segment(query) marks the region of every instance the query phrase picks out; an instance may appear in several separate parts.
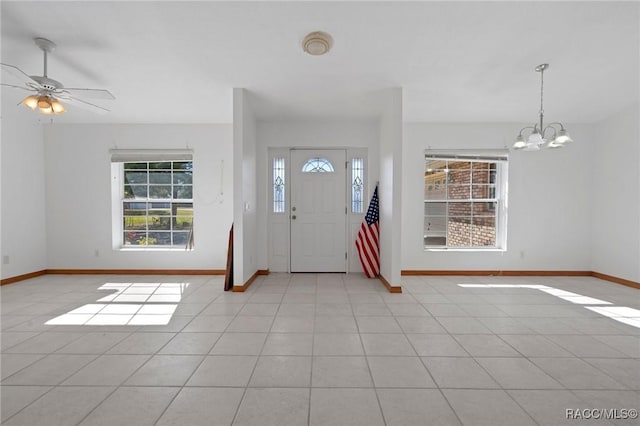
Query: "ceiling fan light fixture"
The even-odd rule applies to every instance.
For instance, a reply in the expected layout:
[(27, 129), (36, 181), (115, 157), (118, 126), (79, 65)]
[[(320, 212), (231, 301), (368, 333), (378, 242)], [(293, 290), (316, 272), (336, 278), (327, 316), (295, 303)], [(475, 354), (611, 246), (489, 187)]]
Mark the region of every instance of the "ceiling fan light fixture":
[(37, 105), (41, 110), (44, 109), (51, 108), (51, 104), (50, 100), (48, 96), (40, 96), (38, 99)]
[(51, 107), (54, 113), (57, 114), (61, 114), (65, 112), (66, 110), (63, 104), (57, 100), (55, 99), (53, 99), (51, 103)]
[(48, 115), (53, 114), (53, 110), (50, 105), (49, 107), (39, 107), (39, 111), (41, 114)]
[(319, 31), (314, 32), (310, 33), (304, 38), (303, 43), (303, 50), (308, 54), (316, 56), (323, 55), (329, 52), (333, 44), (333, 40), (331, 35), (325, 32)]
[(35, 110), (38, 106), (38, 97), (33, 95), (31, 95), (24, 99), (21, 103), (32, 110)]

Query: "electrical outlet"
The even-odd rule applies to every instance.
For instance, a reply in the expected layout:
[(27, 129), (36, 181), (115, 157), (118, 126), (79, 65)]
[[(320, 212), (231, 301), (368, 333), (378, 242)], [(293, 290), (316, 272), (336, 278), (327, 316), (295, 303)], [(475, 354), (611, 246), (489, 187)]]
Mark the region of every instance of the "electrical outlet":
[(94, 253), (95, 257), (99, 257), (100, 255), (99, 250), (97, 249), (95, 249)]
[(4, 265), (8, 265), (10, 263), (10, 259), (9, 255), (4, 255), (2, 258), (2, 264)]

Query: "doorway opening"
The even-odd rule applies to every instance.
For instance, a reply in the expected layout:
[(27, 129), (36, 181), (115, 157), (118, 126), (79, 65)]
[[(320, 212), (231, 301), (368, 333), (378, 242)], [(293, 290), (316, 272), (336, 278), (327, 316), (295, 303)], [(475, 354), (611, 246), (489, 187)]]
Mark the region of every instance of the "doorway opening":
[(352, 272), (361, 270), (355, 249), (355, 236), (364, 216), (368, 191), (367, 162), (367, 148), (269, 148), (267, 175), (270, 188), (268, 198), (268, 252), (269, 270), (276, 272)]

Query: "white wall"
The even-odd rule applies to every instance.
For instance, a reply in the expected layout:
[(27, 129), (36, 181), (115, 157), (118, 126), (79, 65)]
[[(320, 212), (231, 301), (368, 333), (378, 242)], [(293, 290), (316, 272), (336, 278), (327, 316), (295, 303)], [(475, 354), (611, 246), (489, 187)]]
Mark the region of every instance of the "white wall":
[(568, 124), (567, 128), (576, 142), (563, 149), (534, 152), (512, 151), (509, 156), (507, 252), (450, 252), (423, 251), (423, 238), (424, 149), (428, 148), (437, 149), (499, 149), (510, 147), (522, 124), (442, 124), (406, 123), (403, 159), (403, 201), (402, 270), (591, 270), (591, 189), (593, 131), (592, 126)]
[[(233, 125), (46, 125), (43, 132), (38, 116), (3, 100), (1, 155), (2, 256), (9, 256), (9, 264), (2, 267), (2, 279), (48, 268), (128, 269), (221, 269), (225, 268), (228, 231), (233, 218)], [(580, 270), (592, 270), (640, 282), (640, 136), (637, 105), (595, 125), (568, 125), (575, 143), (563, 150), (510, 153), (509, 172), (508, 252), (425, 252), (422, 246), (424, 149), (504, 148), (509, 146), (521, 124), (447, 124), (405, 123), (402, 136), (401, 269)], [(187, 148), (194, 149), (195, 215), (195, 250), (191, 252), (124, 252), (112, 250), (109, 148)], [(249, 142), (254, 139), (255, 148), (244, 151), (242, 184), (245, 189), (240, 210), (247, 224), (255, 217), (255, 228), (245, 235), (255, 237), (255, 265), (243, 271), (243, 275), (267, 268), (267, 179), (267, 147), (365, 147), (369, 149), (370, 180), (388, 181), (390, 170), (399, 171), (400, 165), (391, 159), (391, 138), (383, 139), (390, 130), (376, 121), (317, 121), (263, 122), (242, 126)], [(244, 199), (249, 200), (249, 212), (244, 212)], [(257, 182), (252, 195), (250, 182)], [(384, 265), (385, 270), (394, 270), (393, 265)]]
[[(232, 183), (233, 175), (232, 152), (232, 126), (227, 124), (175, 125), (127, 125), (123, 124), (103, 125), (90, 124), (78, 125), (45, 125), (46, 203), (48, 268), (58, 269), (224, 269), (226, 265), (226, 254), (228, 243), (228, 233), (232, 220)], [(191, 251), (121, 251), (112, 249), (112, 229), (110, 163), (109, 149), (192, 149), (194, 154), (194, 237), (195, 249)]]
[(46, 229), (46, 219), (43, 130), (39, 120), (43, 117), (22, 106), (16, 106), (15, 97), (2, 96), (1, 141), (1, 203), (2, 207), (1, 226), (1, 258), (6, 261), (8, 256), (8, 263), (1, 266), (1, 278), (8, 278), (45, 269), (47, 264)]
[(640, 136), (639, 121), (640, 111), (637, 104), (595, 125), (595, 135), (592, 168), (594, 176), (593, 183), (591, 242), (593, 249), (591, 270), (625, 279), (640, 282)]
[[(269, 148), (313, 147), (322, 148), (366, 148), (368, 153), (369, 175), (369, 193), (367, 199), (367, 204), (373, 191), (375, 181), (379, 180), (378, 160), (379, 144), (379, 129), (377, 120), (344, 120), (316, 119), (318, 120), (272, 121), (258, 121), (257, 128), (257, 159), (258, 195), (258, 218), (257, 225), (258, 269), (268, 269), (268, 217), (267, 194), (271, 190), (269, 174), (268, 153)], [(349, 264), (356, 266), (353, 261)]]
[(233, 92), (234, 112), (233, 137), (234, 177), (234, 285), (241, 285), (247, 282), (257, 270), (256, 225), (256, 210), (257, 206), (256, 197), (256, 119), (250, 104), (249, 97), (245, 89), (235, 88)]
[(399, 286), (401, 282), (401, 273), (402, 214), (403, 207), (402, 200), (403, 195), (402, 184), (404, 179), (403, 150), (404, 141), (402, 119), (402, 89), (390, 89), (387, 94), (387, 101), (380, 122), (380, 183), (379, 187), (380, 241), (380, 273), (392, 286)]

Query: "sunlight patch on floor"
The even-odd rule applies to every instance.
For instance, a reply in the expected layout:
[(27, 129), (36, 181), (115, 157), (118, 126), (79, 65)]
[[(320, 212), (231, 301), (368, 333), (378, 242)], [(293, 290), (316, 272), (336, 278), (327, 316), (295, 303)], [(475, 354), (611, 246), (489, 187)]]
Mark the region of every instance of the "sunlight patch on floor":
[[(458, 286), (466, 288), (525, 288), (536, 289), (575, 304), (586, 305), (611, 305), (611, 302), (606, 301), (543, 285), (531, 285), (527, 284), (523, 285), (515, 284), (458, 284)], [(640, 310), (621, 306), (585, 306), (585, 308), (597, 313), (628, 325), (640, 328)]]
[(176, 303), (181, 301), (184, 292), (190, 283), (106, 283), (97, 290), (116, 290), (113, 294), (98, 299), (100, 303), (86, 304), (67, 313), (47, 321), (45, 325), (165, 325), (169, 323), (177, 307)]

